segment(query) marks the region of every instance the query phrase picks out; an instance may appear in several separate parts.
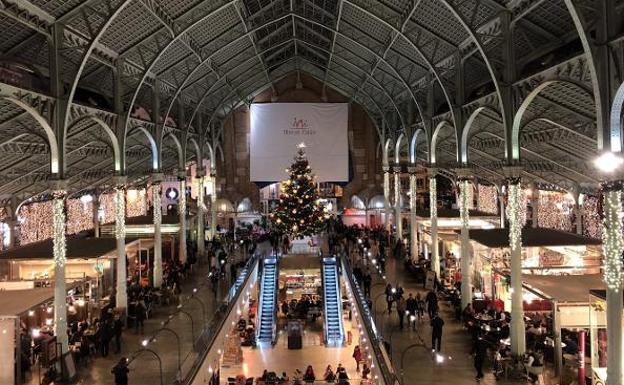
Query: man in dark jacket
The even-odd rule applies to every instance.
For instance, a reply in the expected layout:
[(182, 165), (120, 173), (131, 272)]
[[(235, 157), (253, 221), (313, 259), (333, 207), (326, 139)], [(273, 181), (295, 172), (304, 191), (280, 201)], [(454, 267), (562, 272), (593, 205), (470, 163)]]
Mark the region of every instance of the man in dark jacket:
[(429, 291), (425, 299), (425, 300), (427, 304), (428, 316), (429, 314), (430, 319), (433, 319), (435, 314), (437, 314), (438, 308), (438, 301), (437, 296), (433, 290), (432, 290), (430, 291)]
[(482, 369), (486, 357), (487, 351), (487, 344), (486, 340), (481, 337), (483, 336), (478, 336), (475, 340), (472, 350), (472, 354), (474, 354), (474, 366), (476, 370), (477, 374), (475, 378), (478, 382), (484, 375)]
[[(444, 322), (440, 316), (436, 313), (430, 323), (432, 328), (432, 349), (433, 349), (439, 352), (441, 349), (441, 343), (442, 333)], [(435, 347), (437, 343), (437, 348)]]
[(110, 372), (114, 375), (115, 381), (115, 385), (128, 385), (128, 375), (129, 371), (127, 363), (127, 358), (122, 357), (118, 363), (113, 368)]
[(413, 328), (414, 331), (416, 328), (416, 316), (417, 308), (418, 304), (416, 299), (413, 297), (412, 293), (409, 293), (408, 298), (406, 301), (406, 309), (409, 314), (408, 323), (408, 328), (411, 325)]

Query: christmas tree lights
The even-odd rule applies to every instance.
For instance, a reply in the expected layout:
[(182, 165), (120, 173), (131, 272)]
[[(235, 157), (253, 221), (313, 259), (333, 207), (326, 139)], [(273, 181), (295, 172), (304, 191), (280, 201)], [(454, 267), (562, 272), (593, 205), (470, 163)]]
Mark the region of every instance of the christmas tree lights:
[(510, 183), (508, 187), (509, 188), (508, 193), (509, 195), (507, 209), (506, 213), (509, 220), (509, 233), (510, 247), (512, 250), (521, 248), (522, 216), (522, 192), (519, 183)]
[(281, 183), (280, 190), (280, 200), (275, 210), (270, 216), (272, 222), (277, 231), (296, 237), (310, 236), (319, 232), (324, 228), (324, 220), (329, 218), (328, 210), (320, 205), (315, 182), (305, 152), (305, 145), (300, 145), (293, 163), (287, 171), (289, 175), (289, 179)]
[(153, 224), (162, 224), (162, 194), (161, 187), (160, 183), (157, 183), (152, 186), (153, 206)]

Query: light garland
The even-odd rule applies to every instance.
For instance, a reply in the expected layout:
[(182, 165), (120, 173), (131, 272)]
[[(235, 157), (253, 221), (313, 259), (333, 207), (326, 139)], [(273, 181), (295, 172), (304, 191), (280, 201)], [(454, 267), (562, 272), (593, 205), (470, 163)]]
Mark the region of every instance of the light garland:
[(62, 267), (66, 264), (66, 226), (65, 203), (65, 191), (59, 190), (54, 193), (54, 198), (52, 202), (53, 234), (53, 254), (54, 262), (57, 266)]
[(622, 209), (622, 193), (618, 189), (604, 192), (604, 210), (603, 229), (602, 233), (604, 254), (603, 279), (606, 285), (613, 290), (620, 290), (622, 283), (622, 261), (621, 257), (624, 247), (624, 243), (622, 233), (622, 224), (620, 216)]
[(602, 237), (602, 224), (600, 214), (598, 211), (599, 201), (598, 197), (585, 195), (582, 205), (582, 211), (583, 215), (582, 217), (583, 225), (582, 223), (583, 231), (584, 235), (592, 238), (601, 239)]
[(200, 176), (196, 178), (197, 190), (197, 211), (198, 215), (203, 215), (204, 209), (204, 187), (203, 189), (204, 181), (204, 176)]
[(93, 228), (93, 201), (84, 202), (79, 198), (66, 200), (67, 216), (67, 223), (66, 227), (67, 234), (74, 234)]
[(130, 189), (127, 191), (126, 210), (126, 217), (133, 217), (142, 216), (146, 215), (147, 211), (145, 196), (146, 194), (145, 189)]
[(186, 179), (180, 180), (180, 192), (178, 200), (178, 213), (181, 215), (185, 216), (186, 214), (187, 209), (186, 190), (186, 180), (184, 180)]
[[(10, 230), (8, 230), (8, 223), (7, 218), (8, 220), (8, 215), (7, 211), (4, 207), (0, 207), (0, 249), (1, 251), (4, 247), (5, 243), (5, 239), (10, 236)], [(5, 229), (7, 229), (9, 234), (5, 234)]]
[(506, 213), (509, 220), (509, 235), (510, 247), (512, 250), (521, 248), (522, 228), (522, 200), (522, 190), (519, 183), (509, 183), (508, 188), (508, 203)]
[(116, 217), (115, 210), (115, 193), (108, 193), (106, 194), (101, 194), (99, 197), (100, 206), (100, 210), (102, 210), (102, 218), (101, 223), (110, 223), (114, 221)]
[(498, 214), (498, 203), (497, 205), (498, 197), (498, 192), (496, 186), (488, 186), (479, 184), (477, 188), (478, 190), (478, 198), (477, 207), (480, 211), (493, 214)]
[(20, 220), (20, 245), (23, 245), (34, 242), (52, 238), (53, 236), (53, 217), (49, 214), (53, 212), (52, 201), (36, 202), (21, 206), (19, 210), (18, 217)]
[(537, 210), (538, 223), (540, 227), (549, 228), (565, 231), (572, 232), (572, 216), (574, 201), (572, 197), (567, 193), (555, 191), (548, 191), (540, 190), (539, 197), (538, 212)]
[(470, 187), (469, 180), (463, 179), (459, 181), (460, 188), (459, 195), (460, 222), (462, 228), (469, 228), (469, 207), (470, 209), (469, 200), (469, 194)]
[(435, 176), (433, 176), (429, 178), (429, 183), (430, 205), (430, 217), (431, 221), (436, 220), (438, 215), (437, 210), (437, 182)]
[[(390, 199), (390, 174), (389, 169), (388, 167), (384, 167), (383, 178), (383, 189), (385, 201), (384, 204), (384, 208), (386, 211), (389, 209)], [(388, 218), (387, 219), (386, 217), (386, 222), (389, 226), (390, 222)]]
[(125, 204), (125, 189), (121, 186), (115, 188), (115, 235), (116, 239), (124, 239), (126, 235), (125, 216), (126, 211)]
[(157, 183), (152, 186), (153, 208), (153, 223), (158, 224), (162, 223), (162, 197), (161, 184)]

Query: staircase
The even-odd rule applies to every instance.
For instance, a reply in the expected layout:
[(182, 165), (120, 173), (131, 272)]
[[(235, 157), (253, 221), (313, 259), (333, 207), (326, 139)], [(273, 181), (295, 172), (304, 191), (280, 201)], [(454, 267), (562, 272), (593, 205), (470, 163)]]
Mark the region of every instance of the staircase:
[(340, 290), (340, 283), (336, 258), (330, 257), (322, 258), (322, 276), (324, 299), (323, 297), (324, 307), (324, 328), (325, 344), (329, 346), (338, 346), (343, 344), (344, 340), (344, 333), (342, 317), (342, 308)]
[(259, 324), (257, 328), (258, 332), (258, 342), (273, 342), (276, 334), (276, 305), (277, 295), (278, 277), (277, 258), (268, 258), (263, 260), (262, 274), (260, 286), (260, 298), (258, 310), (258, 319)]

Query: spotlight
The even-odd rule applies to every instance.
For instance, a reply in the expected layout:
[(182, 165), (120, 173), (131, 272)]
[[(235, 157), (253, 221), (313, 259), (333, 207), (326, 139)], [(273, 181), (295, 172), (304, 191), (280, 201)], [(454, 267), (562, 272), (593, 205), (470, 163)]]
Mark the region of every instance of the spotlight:
[(614, 152), (605, 152), (594, 160), (594, 165), (601, 171), (606, 173), (610, 173), (614, 171), (618, 168), (624, 163), (624, 159), (620, 156), (613, 153)]

